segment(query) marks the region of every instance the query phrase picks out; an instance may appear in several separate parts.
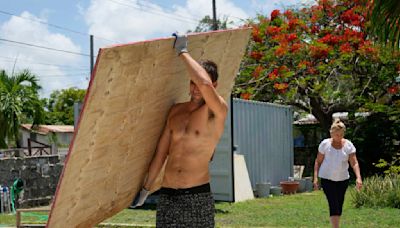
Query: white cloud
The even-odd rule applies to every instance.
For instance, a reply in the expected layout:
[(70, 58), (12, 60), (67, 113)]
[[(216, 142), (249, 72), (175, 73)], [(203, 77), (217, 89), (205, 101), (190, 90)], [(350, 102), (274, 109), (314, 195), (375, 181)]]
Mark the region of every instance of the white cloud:
[[(86, 22), (89, 27), (89, 33), (109, 39), (125, 42), (144, 40), (151, 38), (170, 36), (172, 32), (177, 31), (184, 33), (189, 30), (194, 30), (200, 20), (207, 15), (212, 15), (211, 1), (207, 0), (187, 0), (183, 6), (173, 5), (170, 9), (166, 9), (161, 6), (147, 1), (129, 0), (92, 0), (84, 15)], [(243, 10), (236, 6), (229, 0), (218, 0), (217, 5), (218, 15), (224, 15), (233, 16), (246, 19), (247, 15)], [(229, 18), (237, 22), (238, 18)]]
[(276, 9), (282, 10), (286, 7), (291, 6), (299, 6), (304, 4), (308, 5), (317, 2), (314, 0), (266, 0), (268, 1), (262, 0), (252, 0), (251, 3), (251, 7), (255, 12), (263, 14), (269, 16), (272, 11)]
[[(10, 75), (16, 59), (15, 71), (17, 72), (22, 69), (29, 69), (39, 77), (40, 83), (43, 88), (41, 92), (41, 96), (48, 96), (54, 89), (64, 89), (68, 85), (72, 86), (86, 77), (82, 75), (86, 70), (81, 67), (77, 69), (77, 65), (82, 65), (82, 60), (88, 58), (66, 53), (47, 50), (3, 41), (0, 44), (0, 68), (6, 70)], [(38, 20), (46, 21), (45, 19), (37, 17), (28, 12), (24, 12), (18, 17), (12, 16), (9, 20), (0, 25), (0, 37), (4, 39), (32, 44), (75, 52), (81, 53), (81, 48), (77, 45), (69, 38), (62, 34), (49, 32), (47, 25), (36, 22)], [(80, 82), (78, 85), (85, 87), (84, 83)], [(45, 11), (41, 15), (45, 15), (49, 12)], [(81, 73), (81, 77), (77, 76)], [(26, 18), (30, 20), (22, 19)]]

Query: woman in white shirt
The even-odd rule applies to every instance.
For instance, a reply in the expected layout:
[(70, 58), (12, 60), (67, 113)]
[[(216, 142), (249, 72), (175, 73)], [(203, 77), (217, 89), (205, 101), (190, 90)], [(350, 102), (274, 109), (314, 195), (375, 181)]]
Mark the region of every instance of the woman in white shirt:
[(316, 160), (315, 159), (314, 174), (314, 189), (318, 191), (318, 177), (321, 177), (321, 185), (328, 201), (330, 212), (330, 220), (333, 228), (339, 228), (340, 218), (345, 194), (349, 181), (348, 163), (350, 163), (356, 176), (356, 186), (357, 190), (360, 190), (362, 186), (362, 178), (361, 178), (359, 165), (356, 156), (356, 150), (353, 144), (348, 140), (344, 138), (345, 126), (339, 119), (336, 119), (332, 125), (330, 131), (331, 138), (325, 139), (320, 143)]

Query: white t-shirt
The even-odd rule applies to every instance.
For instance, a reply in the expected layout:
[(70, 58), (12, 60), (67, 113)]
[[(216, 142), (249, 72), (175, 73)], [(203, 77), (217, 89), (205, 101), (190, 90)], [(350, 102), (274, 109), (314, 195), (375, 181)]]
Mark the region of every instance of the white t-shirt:
[(345, 143), (341, 149), (336, 149), (332, 146), (331, 141), (332, 143), (331, 137), (322, 141), (319, 146), (318, 151), (322, 154), (324, 154), (324, 159), (319, 170), (318, 176), (322, 178), (327, 179), (334, 181), (342, 181), (350, 178), (348, 170), (349, 166), (349, 154), (357, 152), (353, 144), (349, 140), (345, 139)]

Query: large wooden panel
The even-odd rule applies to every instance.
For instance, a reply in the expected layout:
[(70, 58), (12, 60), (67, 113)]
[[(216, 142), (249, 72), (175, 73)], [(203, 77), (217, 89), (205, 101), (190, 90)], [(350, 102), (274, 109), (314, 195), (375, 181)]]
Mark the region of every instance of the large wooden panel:
[[(169, 110), (174, 103), (186, 101), (189, 99), (189, 78), (182, 60), (177, 57), (173, 47), (173, 38), (162, 39), (135, 43), (102, 49), (97, 59), (96, 67), (89, 86), (79, 124), (74, 136), (62, 175), (59, 182), (47, 227), (91, 227), (129, 206), (133, 198), (140, 189), (157, 144)], [(220, 76), (218, 90), (225, 99), (229, 97), (240, 62), (244, 54), (250, 33), (248, 28), (189, 35), (188, 50), (195, 59), (209, 59), (218, 63)]]

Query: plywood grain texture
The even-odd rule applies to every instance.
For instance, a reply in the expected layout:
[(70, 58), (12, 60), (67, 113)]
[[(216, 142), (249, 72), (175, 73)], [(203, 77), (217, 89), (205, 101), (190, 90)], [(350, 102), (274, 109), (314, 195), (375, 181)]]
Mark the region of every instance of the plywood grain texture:
[[(78, 126), (74, 136), (58, 186), (47, 226), (52, 228), (79, 227), (91, 227), (129, 206), (133, 198), (141, 187), (171, 106), (175, 103), (189, 101), (189, 77), (183, 62), (176, 54), (172, 47), (174, 38), (166, 38), (101, 49), (97, 58), (96, 66), (92, 76)], [(195, 60), (208, 59), (218, 63), (220, 76), (217, 91), (228, 100), (242, 58), (245, 52), (250, 33), (249, 29), (229, 30), (189, 35), (188, 50)], [(157, 189), (159, 184), (152, 188)]]

